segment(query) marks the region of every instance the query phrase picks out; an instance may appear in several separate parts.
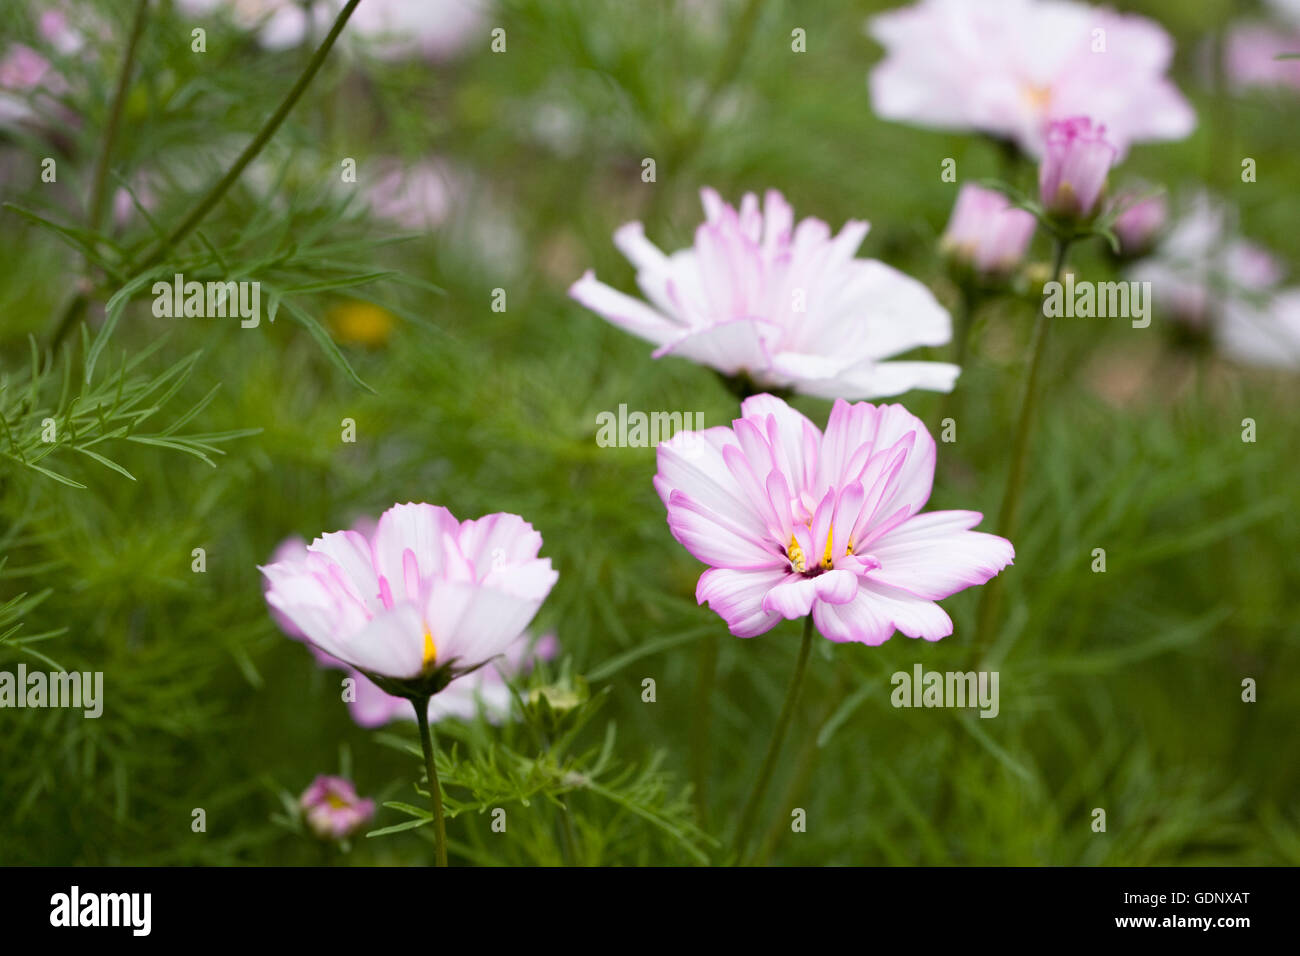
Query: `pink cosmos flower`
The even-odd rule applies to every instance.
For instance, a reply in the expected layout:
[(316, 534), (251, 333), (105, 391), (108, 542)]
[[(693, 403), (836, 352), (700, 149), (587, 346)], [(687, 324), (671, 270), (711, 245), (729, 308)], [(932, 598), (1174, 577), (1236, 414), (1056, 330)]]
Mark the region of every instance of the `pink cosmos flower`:
[(646, 239), (641, 222), (628, 223), (616, 231), (613, 242), (637, 269), (637, 282), (650, 305), (599, 282), (590, 270), (568, 290), (571, 296), (609, 321), (657, 346), (653, 356), (678, 355), (732, 376), (745, 375), (761, 388), (786, 389), (826, 398), (888, 396), (916, 388), (950, 391), (960, 370), (949, 363), (885, 360), (922, 345), (942, 345), (951, 339), (950, 316), (923, 284), (880, 262), (854, 258), (870, 226), (865, 222), (850, 220), (836, 237), (825, 222), (810, 217), (795, 225), (791, 207), (777, 190), (769, 190), (761, 211), (755, 194), (746, 194), (737, 210), (710, 188), (701, 193), (707, 220), (697, 228), (693, 247), (667, 255)]
[(1036, 227), (1036, 219), (1026, 210), (1011, 207), (1009, 200), (1003, 194), (972, 184), (966, 184), (961, 187), (949, 221), (941, 240), (943, 248), (983, 274), (1004, 274), (1013, 270), (1023, 258)]
[(1048, 211), (1057, 215), (1081, 219), (1090, 217), (1095, 211), (1118, 151), (1106, 138), (1106, 126), (1094, 126), (1089, 117), (1074, 117), (1069, 119), (1053, 122), (1049, 125), (1045, 155), (1039, 164), (1039, 184), (1040, 200)]
[(359, 798), (353, 783), (345, 778), (336, 776), (318, 775), (300, 797), (299, 804), (308, 826), (314, 834), (323, 839), (342, 840), (353, 834), (367, 823), (374, 816), (375, 805), (373, 800)]
[(884, 118), (931, 128), (980, 131), (1016, 142), (1028, 155), (1039, 157), (1046, 147), (1045, 135), (1049, 121), (1084, 114), (1107, 126), (1121, 154), (1135, 141), (1184, 139), (1195, 126), (1194, 111), (1165, 74), (1173, 54), (1173, 41), (1158, 24), (1141, 16), (1120, 14), (1067, 0), (921, 0), (912, 6), (887, 12), (869, 20), (868, 32), (887, 49), (885, 58), (872, 70), (869, 82), (874, 110)]
[(972, 511), (921, 512), (930, 495), (936, 461), (936, 444), (923, 423), (900, 405), (835, 402), (824, 434), (800, 413), (770, 394), (746, 399), (732, 428), (716, 427), (699, 433), (708, 443), (706, 454), (679, 455), (679, 436), (659, 445), (656, 489), (666, 506), (671, 533), (691, 554), (712, 567), (700, 577), (695, 595), (722, 616), (735, 636), (753, 638), (781, 621), (811, 615), (820, 633), (830, 640), (881, 644), (897, 631), (935, 641), (952, 633), (953, 623), (936, 601), (968, 587), (984, 583), (1013, 561), (1014, 549), (1006, 539), (972, 530), (983, 518)]
[[(554, 634), (547, 634), (535, 641), (525, 632), (490, 664), (454, 681), (429, 701), (428, 714), (431, 725), (446, 717), (472, 719), (480, 710), (489, 721), (496, 722), (509, 715), (512, 697), (506, 680), (530, 672), (536, 661), (553, 659), (558, 653), (559, 646)], [(405, 699), (387, 693), (363, 674), (315, 646), (288, 617), (272, 607), (271, 615), (286, 636), (304, 643), (321, 668), (340, 669), (355, 682), (355, 698), (348, 702), (350, 715), (359, 726), (372, 728), (400, 719), (415, 720), (411, 706)], [(295, 536), (282, 541), (272, 556), (272, 564), (306, 560), (307, 542)], [(358, 524), (357, 531), (367, 537), (373, 532), (374, 522), (366, 521)]]
[(1150, 249), (1168, 218), (1168, 205), (1163, 193), (1139, 200), (1133, 193), (1118, 196), (1116, 202), (1122, 210), (1111, 226), (1120, 242), (1121, 250), (1127, 256), (1138, 255)]
[(333, 532), (314, 539), (303, 554), (261, 568), (268, 581), (266, 602), (320, 651), (363, 673), (386, 691), (415, 700), (444, 689), (450, 681), (470, 673), (504, 652), (522, 633), (558, 578), (548, 559), (538, 558), (542, 537), (518, 515), (499, 513), (460, 523), (446, 508), (409, 503), (393, 506), (381, 516), (372, 537), (356, 531)]
[(1279, 54), (1300, 54), (1300, 32), (1282, 30), (1265, 25), (1245, 25), (1233, 29), (1228, 35), (1224, 55), (1225, 73), (1236, 88), (1284, 86), (1300, 90), (1300, 60), (1290, 59), (1278, 60)]

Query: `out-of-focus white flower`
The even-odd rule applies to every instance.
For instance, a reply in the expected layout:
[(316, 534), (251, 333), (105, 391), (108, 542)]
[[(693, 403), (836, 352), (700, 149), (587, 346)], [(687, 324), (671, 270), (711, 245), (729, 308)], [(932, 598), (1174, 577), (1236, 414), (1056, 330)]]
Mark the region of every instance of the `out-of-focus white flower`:
[[(440, 61), (462, 51), (480, 31), (486, 45), (487, 0), (365, 0), (352, 12), (341, 41), (355, 49), (362, 49), (384, 59), (400, 59), (419, 56)], [(196, 16), (226, 15), (239, 29), (256, 30), (259, 44), (274, 51), (321, 39), (345, 5), (346, 0), (313, 0), (305, 5), (301, 0), (177, 0), (183, 12)]]
[(886, 48), (886, 56), (870, 73), (873, 108), (881, 117), (931, 128), (977, 130), (1014, 141), (1035, 158), (1044, 152), (1049, 122), (1082, 114), (1105, 126), (1121, 157), (1133, 142), (1184, 139), (1195, 126), (1195, 112), (1166, 75), (1173, 53), (1173, 39), (1153, 20), (1065, 0), (922, 0), (914, 5), (880, 14), (868, 23), (869, 34)]
[(1264, 248), (1237, 235), (1234, 210), (1203, 192), (1194, 197), (1185, 214), (1177, 219), (1153, 255), (1132, 265), (1128, 278), (1151, 282), (1156, 301), (1175, 320), (1208, 334), (1224, 354), (1244, 364), (1300, 369), (1300, 288), (1279, 289), (1284, 273), (1281, 263)]

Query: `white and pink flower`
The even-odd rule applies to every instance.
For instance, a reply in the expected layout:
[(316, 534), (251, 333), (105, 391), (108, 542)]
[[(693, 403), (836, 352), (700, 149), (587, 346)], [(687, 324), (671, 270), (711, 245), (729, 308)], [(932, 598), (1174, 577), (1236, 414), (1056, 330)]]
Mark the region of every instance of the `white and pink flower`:
[[(446, 717), (471, 719), (481, 712), (491, 723), (503, 720), (509, 714), (512, 700), (507, 681), (530, 672), (536, 662), (553, 659), (560, 649), (553, 633), (534, 640), (525, 632), (490, 664), (451, 682), (445, 689), (429, 699), (428, 714), (431, 725)], [(320, 667), (341, 670), (354, 681), (355, 693), (348, 701), (349, 714), (359, 726), (372, 728), (397, 720), (415, 720), (412, 706), (403, 698), (387, 693), (362, 673), (317, 647), (286, 615), (272, 607), (271, 616), (287, 636), (304, 644)], [(295, 535), (283, 541), (273, 553), (272, 564), (301, 561), (307, 558), (307, 543)], [(362, 520), (355, 529), (366, 538), (374, 532), (374, 522)]]
[(821, 219), (809, 218), (795, 224), (792, 208), (778, 191), (768, 191), (762, 209), (755, 194), (745, 194), (738, 210), (723, 201), (715, 191), (705, 188), (701, 194), (707, 220), (697, 228), (693, 247), (667, 255), (646, 238), (640, 222), (627, 223), (616, 231), (613, 242), (637, 269), (637, 282), (650, 304), (613, 289), (589, 271), (570, 288), (570, 296), (614, 324), (656, 345), (653, 357), (681, 356), (730, 376), (745, 375), (759, 388), (790, 389), (814, 396), (859, 398), (895, 395), (916, 387), (949, 392), (960, 370), (949, 363), (892, 359), (919, 346), (941, 345), (951, 340), (951, 317), (924, 285), (881, 262), (854, 257), (870, 225), (850, 220), (836, 236)]
[(284, 626), (295, 629), (319, 651), (403, 697), (416, 698), (436, 692), (503, 654), (518, 640), (558, 578), (548, 559), (538, 557), (543, 539), (523, 518), (503, 512), (460, 523), (446, 508), (410, 503), (393, 506), (381, 516), (371, 536), (353, 530), (329, 533), (315, 539), (300, 556), (293, 556), (261, 568), (269, 584), (265, 598)]
[(1106, 125), (1121, 155), (1135, 142), (1184, 139), (1195, 127), (1195, 112), (1166, 75), (1175, 48), (1169, 35), (1152, 20), (1066, 0), (921, 0), (911, 6), (882, 13), (868, 22), (868, 33), (886, 48), (885, 58), (872, 70), (869, 82), (874, 110), (883, 118), (938, 129), (979, 131), (1015, 142), (1032, 157), (1042, 156), (1050, 121), (1085, 114)]
[(970, 511), (921, 512), (931, 494), (937, 446), (923, 423), (900, 405), (835, 402), (824, 434), (800, 413), (772, 395), (747, 398), (731, 428), (717, 427), (700, 432), (708, 446), (704, 454), (679, 455), (679, 436), (659, 446), (655, 487), (666, 506), (671, 533), (691, 554), (711, 567), (699, 579), (696, 596), (724, 618), (733, 635), (750, 638), (768, 631), (782, 620), (812, 616), (818, 631), (829, 640), (882, 644), (895, 632), (936, 641), (952, 633), (952, 621), (936, 601), (971, 586), (984, 583), (1012, 562), (1015, 552), (1009, 540), (973, 530), (983, 515)]

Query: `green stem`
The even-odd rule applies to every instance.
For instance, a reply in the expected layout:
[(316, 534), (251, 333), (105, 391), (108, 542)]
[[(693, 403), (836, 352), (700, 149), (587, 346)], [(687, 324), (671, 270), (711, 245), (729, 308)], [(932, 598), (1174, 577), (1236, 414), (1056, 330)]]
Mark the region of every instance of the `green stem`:
[[(149, 0), (137, 0), (135, 11), (126, 49), (124, 54), (94, 170), (87, 214), (88, 227), (91, 232), (97, 232), (102, 224), (109, 167), (120, 124), (131, 76), (134, 70), (137, 51), (147, 18)], [(62, 342), (83, 314), (88, 303), (88, 297), (84, 291), (78, 291), (64, 309), (51, 337), (48, 348), (51, 353), (57, 352)]]
[(161, 261), (171, 249), (190, 233), (210, 212), (277, 131), (315, 76), (360, 0), (349, 0), (339, 13), (333, 25), (282, 102), (220, 180), (211, 187), (186, 218), (152, 249), (132, 270), (137, 273)]
[[(978, 305), (978, 294), (970, 283), (963, 283), (961, 287), (954, 331), (954, 346), (953, 363), (964, 371), (969, 351), (969, 342), (976, 309)], [(942, 394), (939, 399), (935, 431), (941, 429), (945, 418), (955, 416), (960, 404), (955, 394), (960, 386), (960, 376), (952, 391)]]
[(707, 788), (710, 759), (710, 729), (712, 714), (712, 698), (716, 681), (716, 672), (719, 644), (719, 637), (707, 636), (700, 642), (695, 705), (691, 733), (691, 756), (695, 806), (700, 828), (708, 829), (708, 811)]
[(753, 789), (742, 811), (734, 846), (734, 858), (736, 863), (741, 863), (755, 822), (757, 811), (771, 778), (793, 714), (795, 704), (798, 697), (811, 647), (814, 628), (812, 615), (810, 613), (805, 619), (802, 641), (794, 670), (781, 711)]
[(435, 764), (435, 746), (428, 719), (429, 696), (411, 699), (416, 715), (426, 767), (428, 787), (435, 828), (435, 840), (436, 866), (447, 867), (445, 824), (440, 786)]
[[(784, 792), (783, 801), (786, 806), (792, 808), (796, 807), (816, 768), (822, 749), (818, 747), (805, 747), (800, 754), (791, 776), (791, 781)], [(760, 842), (753, 859), (754, 865), (763, 866), (773, 853), (782, 835), (788, 831), (789, 820), (778, 817), (773, 820), (766, 835)], [(841, 672), (836, 678), (834, 685), (821, 711), (812, 721), (810, 726), (815, 729), (824, 726), (834, 712), (836, 701), (840, 700), (844, 690), (845, 680)]]
[(559, 818), (562, 846), (562, 855), (567, 866), (573, 866), (577, 864), (577, 842), (567, 804), (559, 809)]
[[(1011, 464), (995, 532), (1012, 540), (1018, 529), (1019, 509), (1024, 483), (1028, 449), (1038, 394), (1038, 382), (1052, 324), (1041, 301), (1034, 329), (1029, 368), (1023, 392), (1017, 429), (1013, 439)], [(978, 608), (974, 650), (977, 655), (987, 646), (1000, 601), (1002, 576), (998, 575), (983, 587)], [(1061, 282), (1071, 239), (1058, 237), (1056, 241), (1052, 274), (1055, 281)]]
[(110, 158), (120, 125), (131, 75), (135, 64), (136, 52), (147, 18), (148, 0), (138, 0), (131, 30), (117, 82), (103, 139), (95, 168), (88, 217), (91, 231), (97, 231), (102, 221)]

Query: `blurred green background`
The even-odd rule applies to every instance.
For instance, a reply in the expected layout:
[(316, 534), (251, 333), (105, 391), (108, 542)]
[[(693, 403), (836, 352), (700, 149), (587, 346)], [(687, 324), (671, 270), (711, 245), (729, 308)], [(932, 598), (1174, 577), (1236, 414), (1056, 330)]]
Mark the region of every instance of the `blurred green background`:
[[(797, 623), (741, 642), (692, 593), (701, 568), (671, 537), (652, 485), (654, 450), (596, 446), (596, 414), (619, 408), (702, 412), (707, 426), (730, 422), (737, 403), (708, 370), (665, 359), (566, 298), (567, 286), (587, 268), (629, 292), (633, 273), (609, 240), (614, 227), (636, 218), (664, 250), (685, 247), (701, 217), (697, 189), (783, 191), (800, 216), (873, 222), (861, 254), (891, 262), (955, 301), (934, 250), (958, 188), (939, 179), (941, 160), (955, 157), (962, 182), (1000, 174), (999, 151), (986, 140), (883, 123), (871, 113), (865, 74), (881, 53), (862, 29), (875, 3), (503, 0), (485, 22), (506, 29), (507, 52), (494, 55), (484, 34), (449, 63), (382, 63), (337, 50), (266, 152), (174, 256), (187, 273), (256, 278), (287, 288), (393, 268), (408, 277), (285, 297), (338, 338), (360, 388), (288, 307), (253, 331), (219, 320), (154, 319), (142, 290), (126, 309), (93, 371), (100, 402), (112, 398), (122, 366), (158, 434), (220, 387), (174, 434), (224, 434), (209, 465), (180, 449), (110, 438), (94, 447), (136, 480), (65, 448), (41, 462), (86, 488), (65, 486), (6, 456), (0, 463), (0, 664), (104, 671), (104, 717), (54, 710), (0, 711), (0, 864), (427, 864), (433, 857), (423, 829), (323, 848), (288, 820), (285, 802), (342, 761), (364, 795), (422, 805), (413, 724), (366, 732), (349, 720), (336, 681), (268, 618), (257, 568), (286, 535), (314, 536), (408, 499), (447, 505), (458, 517), (517, 511), (539, 529), (561, 579), (538, 619), (603, 702), (572, 743), (574, 761), (609, 744), (610, 775), (567, 792), (576, 841), (566, 849), (554, 801), (527, 781), (537, 748), (522, 726), (438, 725), (443, 748), (458, 747), (448, 792), (470, 808), (449, 823), (453, 862), (655, 864), (717, 859), (757, 770), (796, 654)], [(994, 653), (1002, 713), (891, 708), (893, 671), (966, 669), (978, 589), (945, 600), (956, 634), (934, 645), (897, 636), (879, 648), (818, 642), (785, 753), (763, 810), (763, 859), (790, 864), (1300, 864), (1300, 672), (1297, 382), (1176, 349), (1158, 312), (1150, 330), (1095, 319), (1059, 322)], [(177, 223), (295, 81), (309, 50), (263, 51), (250, 35), (209, 20), (207, 53), (190, 52), (191, 18), (161, 3), (151, 13), (112, 162), (114, 177), (151, 176), (157, 224)], [(1176, 82), (1198, 109), (1198, 130), (1183, 143), (1136, 146), (1113, 178), (1167, 184), (1175, 197), (1206, 182), (1239, 207), (1245, 234), (1299, 264), (1300, 99), (1286, 94), (1216, 95), (1205, 55), (1215, 33), (1246, 4), (1119, 3), (1159, 19), (1177, 39)], [(8, 209), (0, 233), (0, 405), (8, 428), (35, 431), (46, 414), (65, 420), (115, 281), (98, 274), (87, 319), (52, 370), (33, 379), (30, 335), (44, 343), (87, 268), (74, 243)], [(998, 511), (1035, 305), (1006, 298), (981, 311), (971, 369), (961, 378), (958, 441), (940, 445), (933, 506)], [(101, 3), (107, 30), (69, 64), (75, 120), (2, 134), (4, 198), (57, 222), (79, 225), (133, 3)], [(345, 156), (366, 175), (383, 156), (455, 169), (455, 209), (436, 228), (399, 243), (338, 184)], [(338, 309), (362, 297), (394, 315), (392, 333), (368, 345), (345, 341)], [(114, 248), (141, 249), (156, 234), (139, 212), (105, 231)], [(716, 650), (708, 748), (700, 748), (697, 683)], [(1100, 280), (1115, 269), (1096, 242), (1073, 259), (1080, 272)], [(524, 770), (466, 788), (489, 753)], [(6, 3), (4, 40), (30, 38), (34, 20)], [(900, 400), (933, 423), (938, 396), (912, 392)], [(497, 835), (479, 807), (507, 806), (511, 828)], [(86, 430), (97, 428), (93, 396), (71, 410)], [(58, 184), (39, 182), (42, 156), (58, 157)], [(830, 403), (798, 399), (798, 407), (823, 424)], [(1257, 159), (1258, 183), (1239, 182), (1240, 157)], [(793, 28), (807, 30), (807, 53), (790, 52)], [(807, 810), (807, 832), (790, 832), (792, 809)], [(1240, 700), (1245, 677), (1258, 681), (1258, 702)], [(656, 158), (657, 182), (641, 182), (644, 157)], [(206, 549), (207, 572), (190, 571), (194, 547)], [(1096, 547), (1107, 549), (1107, 573), (1090, 571)], [(356, 443), (340, 441), (342, 419), (356, 420)], [(192, 809), (206, 809), (207, 832), (191, 831)], [(1257, 421), (1258, 442), (1240, 440), (1245, 417)], [(1107, 832), (1090, 829), (1096, 807), (1107, 810)], [(642, 702), (643, 679), (656, 680), (656, 702)], [(407, 819), (381, 808), (375, 828)], [(150, 392), (172, 365), (202, 351)]]

